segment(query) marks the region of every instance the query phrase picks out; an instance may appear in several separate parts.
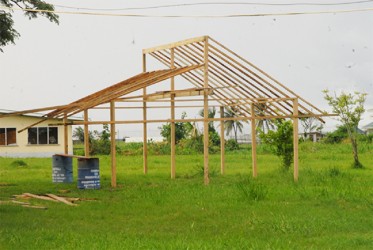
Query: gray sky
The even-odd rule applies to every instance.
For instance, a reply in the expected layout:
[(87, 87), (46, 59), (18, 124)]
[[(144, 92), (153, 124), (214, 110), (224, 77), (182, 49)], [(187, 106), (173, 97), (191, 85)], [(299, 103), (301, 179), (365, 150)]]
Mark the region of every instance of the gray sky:
[[(366, 108), (373, 108), (373, 11), (337, 14), (227, 18), (156, 18), (93, 16), (60, 14), (60, 26), (55, 25), (44, 18), (29, 21), (21, 12), (14, 12), (15, 27), (21, 35), (15, 45), (6, 46), (0, 56), (0, 74), (1, 78), (0, 109), (18, 110), (65, 104), (139, 73), (142, 69), (141, 56), (142, 49), (193, 37), (209, 35), (258, 66), (278, 80), (315, 105), (326, 110), (330, 110), (323, 98), (321, 90), (326, 89), (333, 91), (358, 91), (368, 93)], [(312, 11), (372, 8), (373, 3), (338, 6), (262, 6), (240, 5), (228, 6), (218, 5), (179, 7), (157, 9), (109, 12), (110, 13), (129, 13), (159, 15), (211, 15), (290, 12), (295, 11)], [(189, 1), (128, 1), (109, 0), (102, 1), (72, 1), (54, 0), (49, 2), (53, 4), (97, 8), (118, 8), (201, 2), (197, 0)], [(121, 135), (141, 136), (141, 125), (121, 127)], [(331, 130), (336, 122), (328, 118), (325, 130)], [(360, 125), (364, 125), (373, 119), (367, 113)], [(160, 124), (150, 126), (150, 135), (157, 135), (156, 129)], [(131, 119), (140, 112), (129, 111), (125, 114)], [(163, 65), (152, 62), (152, 68), (163, 68)], [(57, 7), (56, 10), (79, 11), (72, 9), (64, 9)], [(197, 115), (188, 113), (189, 118)], [(99, 118), (103, 114), (93, 114)], [(328, 0), (328, 3), (341, 2)]]

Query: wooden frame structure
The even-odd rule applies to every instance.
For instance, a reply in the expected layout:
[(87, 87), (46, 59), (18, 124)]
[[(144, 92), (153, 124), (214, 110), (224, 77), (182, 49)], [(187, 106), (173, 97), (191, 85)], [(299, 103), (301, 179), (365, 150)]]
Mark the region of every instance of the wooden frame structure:
[[(288, 118), (293, 120), (294, 156), (294, 180), (298, 181), (298, 119), (302, 117), (315, 117), (322, 121), (322, 116), (329, 116), (321, 110), (304, 99), (263, 71), (225, 46), (208, 36), (204, 36), (146, 49), (142, 51), (143, 65), (143, 72), (137, 75), (66, 105), (50, 107), (13, 113), (20, 114), (52, 110), (44, 118), (59, 118), (63, 121), (60, 125), (83, 125), (85, 133), (85, 155), (89, 157), (88, 126), (96, 124), (110, 124), (111, 134), (111, 160), (112, 176), (111, 183), (112, 187), (116, 187), (116, 169), (115, 138), (116, 124), (143, 124), (143, 170), (146, 175), (148, 171), (147, 142), (147, 124), (169, 122), (171, 126), (171, 178), (176, 178), (175, 128), (175, 122), (203, 122), (204, 128), (204, 183), (209, 184), (208, 123), (212, 121), (219, 121), (221, 130), (221, 171), (223, 175), (225, 170), (224, 147), (224, 121), (229, 120), (251, 121), (252, 151), (252, 175), (257, 178), (256, 133), (256, 121), (277, 118)], [(175, 108), (198, 108), (204, 108), (204, 118), (184, 119), (175, 119)], [(115, 111), (119, 109), (129, 109), (132, 108), (142, 109), (143, 120), (124, 120), (117, 116)], [(90, 121), (88, 113), (92, 109), (110, 109), (110, 120), (104, 121)], [(147, 111), (152, 108), (170, 108), (170, 119), (148, 119)], [(148, 89), (152, 85), (170, 78), (170, 86), (168, 90), (160, 92), (149, 93)], [(147, 71), (147, 62), (149, 55), (164, 65), (167, 69), (151, 71)], [(175, 76), (180, 76), (194, 88), (176, 89)], [(219, 107), (221, 116), (217, 118), (208, 118), (208, 107)], [(85, 120), (68, 123), (66, 118), (83, 112)], [(224, 108), (229, 108), (236, 113), (236, 117), (224, 117)], [(193, 102), (194, 105), (185, 106), (175, 105), (184, 102)], [(155, 106), (154, 103), (170, 103), (169, 106)], [(126, 103), (143, 103), (135, 107), (126, 105)], [(142, 91), (141, 95), (130, 95), (137, 91)], [(32, 124), (25, 129), (36, 125)], [(65, 146), (67, 140), (65, 135)]]

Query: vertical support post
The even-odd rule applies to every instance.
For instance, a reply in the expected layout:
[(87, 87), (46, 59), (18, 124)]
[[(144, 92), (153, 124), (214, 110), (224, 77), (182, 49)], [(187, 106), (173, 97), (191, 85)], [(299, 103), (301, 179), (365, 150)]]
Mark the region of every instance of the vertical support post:
[(220, 119), (221, 117), (220, 126), (220, 137), (221, 157), (221, 174), (223, 175), (225, 172), (225, 138), (224, 134), (225, 130), (224, 125), (224, 119), (223, 121), (224, 115), (224, 108), (222, 105), (220, 108)]
[(68, 127), (67, 123), (68, 123), (67, 115), (65, 112), (64, 116), (64, 120), (63, 118), (64, 124), (64, 153), (67, 154), (68, 154), (69, 149), (68, 142), (69, 141), (68, 138)]
[(116, 102), (112, 101), (110, 103), (110, 119), (111, 123), (110, 127), (111, 137), (111, 175), (112, 173), (111, 180), (111, 185), (114, 189), (117, 185), (116, 176), (116, 139), (115, 132), (116, 134), (115, 117), (115, 103)]
[[(175, 139), (176, 134), (175, 121), (174, 123), (175, 115), (175, 95), (171, 94), (171, 143), (171, 179), (174, 179), (176, 176), (176, 156), (175, 158), (176, 150), (176, 137)], [(170, 69), (175, 68), (174, 63), (174, 48), (171, 48), (171, 54)], [(171, 77), (171, 91), (175, 91), (174, 77)]]
[[(143, 97), (144, 95), (143, 102), (143, 122), (144, 120), (143, 127), (143, 168), (144, 174), (147, 174), (148, 170), (147, 151), (147, 110), (147, 106), (146, 99), (145, 97), (147, 92), (145, 88), (147, 87), (143, 88)], [(146, 54), (143, 54), (143, 72), (146, 72)]]
[(209, 47), (208, 42), (208, 38), (206, 35), (204, 45), (204, 184), (207, 185), (209, 184), (209, 154), (208, 149), (209, 145), (208, 116), (208, 91), (207, 93), (208, 85), (208, 51)]
[(251, 105), (251, 117), (252, 115), (251, 124), (251, 132), (252, 150), (252, 173), (254, 178), (258, 177), (257, 176), (257, 153), (256, 134), (256, 125), (254, 104), (252, 102)]
[(84, 146), (85, 156), (88, 157), (90, 156), (89, 150), (89, 125), (87, 123), (89, 119), (88, 118), (88, 109), (84, 110), (84, 123), (85, 121), (84, 128)]
[(299, 164), (298, 159), (299, 161), (298, 152), (298, 144), (299, 140), (298, 135), (298, 124), (299, 120), (298, 115), (298, 98), (294, 98), (293, 101), (293, 141), (294, 157), (294, 161), (293, 159), (294, 165), (294, 181), (297, 182), (298, 182), (298, 172)]

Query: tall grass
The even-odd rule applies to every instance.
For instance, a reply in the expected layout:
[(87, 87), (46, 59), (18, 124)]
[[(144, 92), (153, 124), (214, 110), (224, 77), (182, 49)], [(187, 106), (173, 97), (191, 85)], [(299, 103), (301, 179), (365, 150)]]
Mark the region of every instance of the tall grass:
[[(46, 206), (48, 210), (37, 210), (10, 204), (0, 204), (0, 249), (353, 249), (370, 249), (373, 244), (373, 164), (372, 149), (369, 145), (361, 155), (361, 160), (366, 167), (360, 170), (350, 168), (351, 156), (347, 145), (300, 144), (300, 178), (298, 183), (294, 183), (291, 171), (283, 171), (277, 157), (264, 152), (258, 154), (258, 179), (251, 178), (251, 153), (247, 147), (239, 151), (226, 154), (226, 175), (220, 175), (220, 155), (210, 155), (211, 182), (208, 186), (203, 185), (202, 168), (204, 155), (177, 155), (177, 179), (170, 180), (170, 155), (149, 155), (149, 173), (144, 175), (142, 169), (142, 157), (138, 155), (119, 155), (117, 171), (118, 186), (115, 190), (110, 187), (110, 156), (99, 156), (102, 188), (98, 190), (78, 190), (75, 184), (55, 184), (51, 182), (51, 159), (23, 158), (28, 167), (12, 166), (13, 158), (0, 158), (0, 200), (9, 200), (12, 195), (27, 192), (38, 194), (52, 193), (71, 197), (96, 198), (96, 201), (81, 201), (77, 207), (70, 207), (65, 204), (39, 200), (30, 200), (31, 204)], [(76, 164), (74, 160), (74, 177), (77, 177)], [(61, 193), (67, 189), (70, 193)]]

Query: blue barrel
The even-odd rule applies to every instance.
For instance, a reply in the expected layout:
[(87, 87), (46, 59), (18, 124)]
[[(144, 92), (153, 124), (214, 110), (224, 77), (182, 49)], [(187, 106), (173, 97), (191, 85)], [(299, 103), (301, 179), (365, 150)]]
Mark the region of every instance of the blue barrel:
[(73, 169), (72, 158), (64, 156), (58, 155), (53, 155), (52, 158), (52, 177), (53, 183), (69, 183), (73, 182)]
[(99, 163), (99, 158), (78, 158), (78, 182), (77, 187), (80, 189), (99, 189), (100, 187)]

